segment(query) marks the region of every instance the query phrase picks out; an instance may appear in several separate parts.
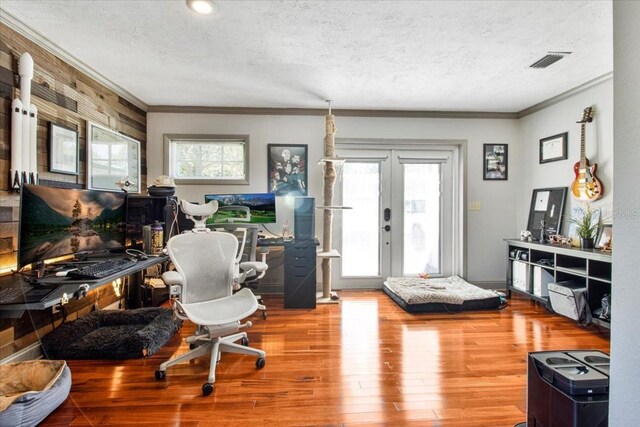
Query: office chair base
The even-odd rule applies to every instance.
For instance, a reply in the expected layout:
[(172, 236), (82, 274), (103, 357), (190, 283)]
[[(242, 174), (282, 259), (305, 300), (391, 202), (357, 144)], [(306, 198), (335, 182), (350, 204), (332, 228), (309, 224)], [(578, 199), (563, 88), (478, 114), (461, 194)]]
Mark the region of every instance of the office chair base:
[[(196, 347), (183, 354), (161, 364), (158, 370), (155, 371), (155, 377), (158, 381), (166, 379), (166, 369), (172, 366), (209, 354), (210, 356), (210, 368), (208, 380), (202, 387), (203, 396), (209, 396), (213, 391), (213, 385), (215, 382), (215, 373), (217, 365), (223, 352), (257, 356), (256, 365), (256, 369), (263, 369), (266, 363), (265, 358), (266, 354), (264, 351), (250, 347), (248, 347), (249, 340), (246, 332), (241, 332), (229, 336), (212, 338), (204, 343), (202, 339), (192, 340), (190, 336), (187, 342), (192, 341), (190, 345)], [(235, 343), (240, 340), (241, 344)]]

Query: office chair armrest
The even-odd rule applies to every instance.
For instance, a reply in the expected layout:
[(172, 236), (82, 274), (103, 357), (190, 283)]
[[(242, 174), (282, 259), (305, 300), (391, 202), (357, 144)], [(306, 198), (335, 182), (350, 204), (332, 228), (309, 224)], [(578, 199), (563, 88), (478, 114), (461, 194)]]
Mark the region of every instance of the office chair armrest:
[(263, 272), (267, 270), (268, 269), (268, 265), (267, 264), (263, 262), (252, 261), (249, 261), (245, 262), (241, 262), (239, 265), (240, 268), (245, 271), (253, 270), (258, 274)]
[(181, 285), (182, 283), (182, 277), (178, 272), (174, 271), (168, 271), (162, 274), (162, 278), (165, 283), (166, 284), (170, 286), (175, 285)]

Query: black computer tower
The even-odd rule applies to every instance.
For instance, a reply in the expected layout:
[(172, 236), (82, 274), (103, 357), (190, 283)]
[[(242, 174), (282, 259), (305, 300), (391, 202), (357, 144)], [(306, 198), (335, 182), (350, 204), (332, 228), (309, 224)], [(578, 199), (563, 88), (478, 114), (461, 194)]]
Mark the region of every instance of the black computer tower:
[(127, 247), (135, 249), (143, 250), (143, 232), (142, 227), (146, 225), (150, 225), (157, 221), (163, 225), (163, 237), (165, 243), (172, 234), (175, 234), (176, 226), (177, 199), (172, 196), (157, 196), (127, 195), (126, 206), (126, 219)]
[(294, 238), (298, 241), (315, 239), (315, 199), (312, 197), (296, 197), (294, 200)]

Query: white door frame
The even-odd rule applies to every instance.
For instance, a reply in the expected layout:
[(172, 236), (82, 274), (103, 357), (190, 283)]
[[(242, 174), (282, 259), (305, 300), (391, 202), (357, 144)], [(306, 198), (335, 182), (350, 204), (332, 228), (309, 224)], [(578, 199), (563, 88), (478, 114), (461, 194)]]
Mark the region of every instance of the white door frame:
[[(336, 150), (363, 150), (380, 149), (403, 151), (418, 151), (422, 150), (435, 151), (450, 151), (452, 155), (453, 179), (453, 189), (454, 193), (452, 201), (453, 228), (452, 232), (454, 241), (451, 246), (454, 274), (465, 277), (467, 266), (466, 223), (466, 195), (467, 187), (466, 182), (467, 140), (403, 139), (380, 139), (358, 138), (336, 138)], [(340, 279), (334, 281), (334, 289), (340, 289)]]

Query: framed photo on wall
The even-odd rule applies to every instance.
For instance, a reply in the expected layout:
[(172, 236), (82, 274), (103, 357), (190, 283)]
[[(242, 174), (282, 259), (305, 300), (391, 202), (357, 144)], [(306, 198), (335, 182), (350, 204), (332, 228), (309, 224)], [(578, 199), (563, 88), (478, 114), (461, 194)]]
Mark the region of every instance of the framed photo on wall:
[(73, 175), (79, 175), (79, 150), (78, 133), (75, 129), (49, 122), (49, 171), (52, 172)]
[(307, 145), (275, 144), (268, 144), (268, 192), (273, 193), (277, 196), (291, 195), (294, 196), (307, 196), (308, 173), (307, 168)]
[(483, 171), (483, 180), (508, 180), (508, 144), (484, 144), (483, 147), (484, 164)]
[(568, 131), (560, 134), (541, 139), (539, 151), (540, 149), (539, 163), (541, 164), (563, 160), (568, 158), (567, 151)]

